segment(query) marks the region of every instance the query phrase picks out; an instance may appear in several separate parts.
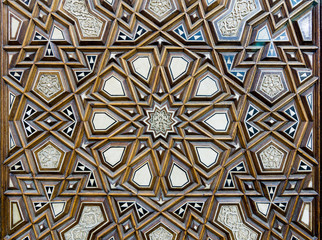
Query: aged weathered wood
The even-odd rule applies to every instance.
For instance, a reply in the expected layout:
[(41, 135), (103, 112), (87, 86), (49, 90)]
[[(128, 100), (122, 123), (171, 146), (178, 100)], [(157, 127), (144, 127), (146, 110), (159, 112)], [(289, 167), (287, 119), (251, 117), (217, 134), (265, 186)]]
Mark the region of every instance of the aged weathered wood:
[(320, 239), (320, 3), (311, 0), (53, 0), (6, 0), (1, 3), (1, 194), (1, 239), (33, 240), (128, 239), (168, 240), (172, 239), (239, 240), (275, 239), (296, 240)]

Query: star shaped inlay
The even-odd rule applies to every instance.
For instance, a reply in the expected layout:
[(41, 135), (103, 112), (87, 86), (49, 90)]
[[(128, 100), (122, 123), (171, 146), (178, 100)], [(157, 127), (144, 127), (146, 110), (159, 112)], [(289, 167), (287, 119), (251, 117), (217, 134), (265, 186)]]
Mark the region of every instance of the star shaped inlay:
[(174, 112), (170, 110), (165, 106), (161, 107), (157, 106), (155, 106), (153, 110), (147, 111), (148, 117), (143, 121), (147, 124), (148, 128), (147, 131), (152, 132), (155, 137), (157, 137), (161, 135), (165, 137), (167, 136), (169, 132), (174, 132), (174, 128), (173, 127), (176, 122), (177, 122), (174, 118)]

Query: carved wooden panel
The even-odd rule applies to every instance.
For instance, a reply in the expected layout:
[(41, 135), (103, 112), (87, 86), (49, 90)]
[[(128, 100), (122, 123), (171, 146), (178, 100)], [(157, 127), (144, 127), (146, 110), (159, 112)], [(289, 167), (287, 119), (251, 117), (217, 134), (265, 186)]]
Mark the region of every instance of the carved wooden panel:
[(320, 2), (311, 0), (52, 0), (5, 0), (1, 3), (2, 20), (1, 163), (2, 182), (1, 195), (1, 239), (30, 240), (81, 240), (90, 239), (113, 240), (127, 239), (172, 240), (176, 239), (235, 240), (297, 240), (320, 239), (319, 110), (319, 77), (320, 71), (319, 30)]

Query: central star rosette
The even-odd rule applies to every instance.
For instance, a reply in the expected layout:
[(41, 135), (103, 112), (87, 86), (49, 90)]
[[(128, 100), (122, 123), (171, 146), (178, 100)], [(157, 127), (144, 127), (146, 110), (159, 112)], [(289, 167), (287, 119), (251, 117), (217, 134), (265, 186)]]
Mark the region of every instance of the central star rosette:
[(154, 109), (148, 110), (146, 111), (147, 117), (143, 120), (147, 126), (147, 132), (152, 132), (154, 137), (158, 137), (160, 136), (167, 137), (168, 133), (173, 133), (175, 132), (174, 125), (178, 122), (175, 118), (175, 112), (169, 109), (167, 105), (163, 105), (161, 106), (157, 104), (155, 104), (153, 108)]

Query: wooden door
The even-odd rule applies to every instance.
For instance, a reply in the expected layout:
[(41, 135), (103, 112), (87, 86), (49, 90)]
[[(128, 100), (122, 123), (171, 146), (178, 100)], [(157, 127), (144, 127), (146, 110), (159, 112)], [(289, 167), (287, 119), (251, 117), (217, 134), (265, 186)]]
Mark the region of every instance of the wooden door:
[(320, 2), (312, 0), (4, 0), (1, 4), (2, 21), (1, 68), (1, 239), (30, 240), (79, 240), (92, 239), (111, 240), (130, 239), (169, 240), (173, 239), (236, 240), (297, 240), (320, 239), (320, 131), (320, 81)]

